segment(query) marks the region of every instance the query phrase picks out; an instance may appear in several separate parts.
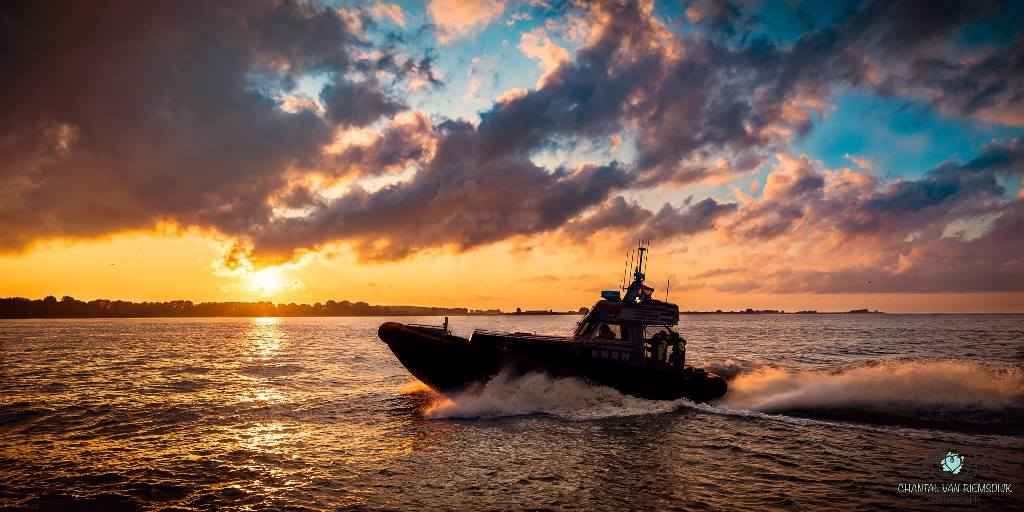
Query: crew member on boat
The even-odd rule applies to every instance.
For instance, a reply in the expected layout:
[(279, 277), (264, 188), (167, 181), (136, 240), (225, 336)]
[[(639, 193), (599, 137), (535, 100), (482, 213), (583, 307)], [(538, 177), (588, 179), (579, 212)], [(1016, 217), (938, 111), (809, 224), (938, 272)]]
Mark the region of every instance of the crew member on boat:
[(670, 362), (675, 368), (684, 368), (685, 364), (685, 358), (686, 340), (676, 332), (671, 331), (669, 335), (670, 340), (673, 346), (673, 351)]
[(658, 362), (665, 362), (668, 344), (669, 335), (664, 330), (660, 330), (652, 336), (650, 341), (651, 343), (651, 354), (653, 359)]

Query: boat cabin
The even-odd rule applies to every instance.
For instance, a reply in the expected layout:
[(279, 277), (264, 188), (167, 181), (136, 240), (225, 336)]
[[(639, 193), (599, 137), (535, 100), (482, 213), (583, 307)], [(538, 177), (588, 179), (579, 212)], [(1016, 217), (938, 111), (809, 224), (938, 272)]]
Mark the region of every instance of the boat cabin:
[(659, 341), (663, 341), (667, 344), (680, 339), (672, 328), (679, 322), (679, 307), (675, 304), (652, 298), (654, 289), (644, 285), (643, 260), (644, 248), (639, 248), (640, 256), (630, 285), (626, 289), (623, 297), (618, 290), (602, 291), (600, 299), (578, 325), (573, 336), (575, 342), (605, 348), (621, 350), (625, 348), (644, 357), (631, 357), (630, 361), (668, 363), (664, 347), (658, 352)]
[(620, 300), (616, 301), (602, 299), (596, 303), (591, 310), (578, 325), (573, 337), (578, 341), (596, 340), (621, 343), (625, 342), (637, 345), (649, 340), (658, 332), (664, 332), (667, 336), (673, 332), (671, 327), (677, 325), (679, 314), (677, 305), (656, 300), (650, 299), (633, 304), (629, 304)]

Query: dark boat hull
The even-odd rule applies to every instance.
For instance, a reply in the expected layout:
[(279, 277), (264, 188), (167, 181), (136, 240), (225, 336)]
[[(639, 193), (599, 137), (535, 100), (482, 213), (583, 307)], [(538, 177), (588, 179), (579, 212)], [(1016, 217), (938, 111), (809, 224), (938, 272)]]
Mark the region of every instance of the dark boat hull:
[(595, 347), (552, 338), (536, 337), (522, 341), (512, 336), (482, 336), (479, 342), (475, 336), (473, 342), (435, 329), (408, 326), (388, 321), (380, 326), (379, 335), (403, 365), (418, 379), (434, 389), (446, 394), (456, 393), (475, 383), (485, 382), (504, 369), (519, 373), (539, 371), (558, 377), (580, 377), (630, 395), (648, 399), (671, 400), (682, 398), (703, 402), (725, 395), (727, 385), (724, 379), (699, 369), (689, 368), (684, 369), (636, 364), (636, 354), (631, 365), (624, 359), (613, 360), (595, 357)]

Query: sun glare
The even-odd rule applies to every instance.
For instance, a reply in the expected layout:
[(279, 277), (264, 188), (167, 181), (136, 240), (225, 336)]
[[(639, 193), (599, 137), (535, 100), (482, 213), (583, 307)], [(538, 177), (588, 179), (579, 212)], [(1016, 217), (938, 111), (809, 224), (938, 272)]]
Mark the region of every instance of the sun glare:
[(257, 292), (264, 296), (270, 296), (281, 291), (284, 287), (284, 281), (280, 274), (280, 269), (272, 267), (254, 272), (250, 278), (250, 283), (252, 291)]

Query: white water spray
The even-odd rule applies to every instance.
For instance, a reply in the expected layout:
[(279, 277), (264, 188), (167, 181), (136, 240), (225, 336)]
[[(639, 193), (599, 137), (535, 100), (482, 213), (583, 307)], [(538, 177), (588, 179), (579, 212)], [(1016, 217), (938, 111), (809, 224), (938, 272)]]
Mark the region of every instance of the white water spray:
[(842, 372), (798, 372), (775, 368), (748, 370), (745, 364), (727, 362), (711, 366), (715, 371), (738, 374), (730, 383), (730, 392), (717, 404), (698, 404), (686, 399), (667, 401), (646, 400), (625, 395), (608, 387), (593, 385), (577, 378), (553, 378), (540, 372), (520, 376), (503, 373), (480, 385), (448, 398), (440, 397), (424, 412), (430, 418), (491, 418), (535, 414), (546, 414), (570, 420), (584, 420), (666, 413), (682, 408), (690, 408), (708, 413), (799, 420), (764, 413), (800, 410), (821, 410), (838, 409), (901, 413), (920, 411), (986, 410), (995, 412), (1024, 407), (1024, 371), (1017, 367), (994, 371), (975, 364), (947, 362), (923, 362), (891, 363), (850, 369)]
[(965, 410), (969, 409), (995, 411), (1024, 406), (1024, 372), (1018, 366), (995, 371), (976, 364), (952, 362), (904, 362), (854, 368), (837, 373), (815, 372), (798, 372), (775, 368), (764, 368), (748, 373), (742, 373), (729, 383), (730, 390), (723, 402), (730, 407), (763, 411), (773, 411), (825, 409), (858, 409), (887, 412)]
[(692, 402), (687, 400), (665, 401), (646, 400), (629, 396), (607, 387), (591, 385), (581, 379), (571, 378), (553, 378), (543, 373), (532, 373), (521, 376), (514, 376), (508, 373), (500, 373), (483, 386), (468, 390), (449, 399), (440, 399), (424, 413), (429, 418), (492, 418), (532, 414), (546, 414), (570, 420), (587, 420), (614, 417), (631, 416), (669, 412)]

